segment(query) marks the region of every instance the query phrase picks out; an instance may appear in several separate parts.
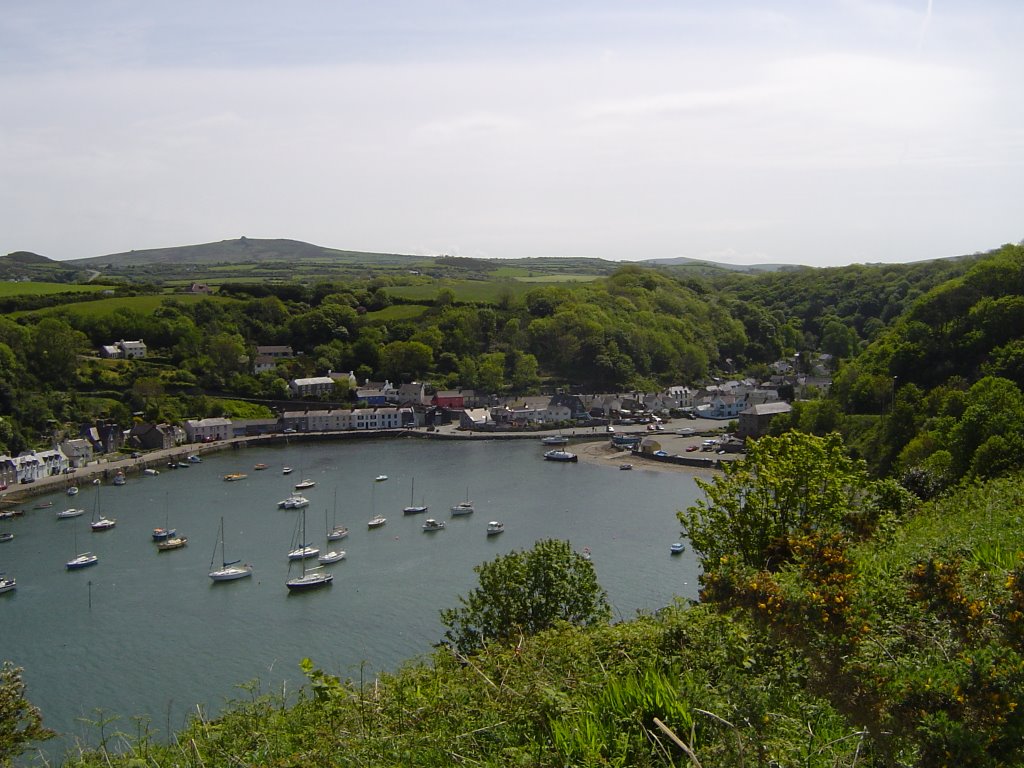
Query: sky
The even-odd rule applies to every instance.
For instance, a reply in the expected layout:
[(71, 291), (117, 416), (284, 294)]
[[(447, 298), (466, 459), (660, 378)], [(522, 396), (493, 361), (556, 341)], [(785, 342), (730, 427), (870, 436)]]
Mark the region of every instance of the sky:
[(472, 2), (186, 0), (164, 3), (129, 0), (0, 0), (0, 254), (23, 249), (61, 260), (238, 238), (289, 238), (347, 250), (473, 257), (594, 257), (618, 261), (686, 257), (736, 264), (784, 263), (817, 266), (914, 261), (981, 252), (1024, 239), (1024, 2), (1017, 0), (576, 1)]

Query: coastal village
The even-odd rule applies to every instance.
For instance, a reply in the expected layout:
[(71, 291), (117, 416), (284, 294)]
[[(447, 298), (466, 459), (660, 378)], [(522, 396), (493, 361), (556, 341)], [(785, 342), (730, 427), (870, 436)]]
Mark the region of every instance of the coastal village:
[[(736, 430), (715, 443), (716, 452), (742, 453), (745, 438), (763, 435), (771, 419), (792, 409), (788, 401), (806, 392), (808, 387), (827, 388), (827, 372), (821, 367), (814, 377), (797, 372), (789, 361), (781, 360), (772, 365), (774, 373), (767, 382), (748, 379), (713, 380), (700, 387), (673, 386), (659, 392), (583, 393), (561, 390), (548, 395), (502, 398), (470, 390), (437, 390), (422, 381), (395, 385), (388, 381), (358, 383), (353, 372), (290, 380), (291, 401), (272, 403), (278, 417), (261, 419), (202, 418), (186, 420), (179, 424), (136, 423), (128, 426), (109, 422), (80, 425), (77, 433), (54, 434), (50, 449), (30, 451), (17, 456), (0, 455), (0, 491), (104, 465), (112, 459), (144, 459), (149, 453), (246, 438), (337, 433), (385, 433), (415, 430), (459, 435), (532, 434), (547, 430), (593, 433), (600, 429), (622, 448), (666, 458), (655, 434), (642, 441), (643, 432), (659, 433), (666, 429), (665, 423), (674, 419), (710, 420), (721, 423), (720, 433), (728, 423), (735, 422)], [(120, 341), (100, 349), (103, 356), (145, 357), (144, 341)], [(255, 366), (272, 366), (292, 353), (290, 347), (259, 347)], [(325, 400), (337, 391), (336, 383), (343, 378), (357, 406)], [(624, 428), (633, 435), (615, 437), (616, 428)]]

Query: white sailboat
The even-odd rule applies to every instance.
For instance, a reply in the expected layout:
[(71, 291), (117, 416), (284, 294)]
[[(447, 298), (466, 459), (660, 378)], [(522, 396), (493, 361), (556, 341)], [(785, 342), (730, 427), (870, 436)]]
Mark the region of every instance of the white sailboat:
[[(253, 568), (250, 564), (240, 564), (240, 560), (226, 561), (224, 533), (224, 520), (221, 516), (219, 535), (211, 560), (209, 576), (215, 582), (235, 580), (251, 576)], [(214, 564), (219, 548), (221, 559), (221, 567), (215, 569)]]
[(472, 514), (475, 510), (473, 502), (469, 498), (468, 486), (465, 500), (454, 505), (450, 509), (452, 516), (456, 516)]
[(92, 519), (90, 523), (90, 527), (92, 531), (97, 532), (108, 530), (113, 528), (116, 524), (116, 519), (107, 518), (100, 514), (99, 493), (99, 487), (97, 487), (94, 503), (94, 509)]
[[(348, 528), (343, 525), (338, 525), (336, 520), (337, 502), (337, 489), (335, 489), (334, 496), (334, 500), (333, 517), (330, 525), (327, 529), (327, 541), (337, 541), (343, 539), (348, 536)], [(325, 521), (326, 519), (326, 511), (325, 513)]]
[(416, 479), (412, 478), (410, 505), (404, 507), (403, 512), (405, 514), (418, 514), (427, 512), (429, 507), (425, 504), (417, 505), (414, 502), (415, 480)]
[[(301, 555), (297, 558), (301, 563), (301, 575), (296, 578), (289, 578), (286, 582), (287, 588), (292, 591), (298, 591), (314, 589), (330, 584), (333, 580), (333, 575), (319, 566), (307, 570), (305, 563), (306, 555)], [(310, 549), (302, 543), (305, 539), (305, 510), (302, 512), (302, 523), (300, 545), (300, 549)], [(319, 550), (314, 550), (314, 556)], [(293, 557), (290, 552), (289, 558)]]
[[(84, 552), (76, 555), (70, 560), (65, 563), (67, 570), (73, 570), (80, 569), (94, 565), (98, 563), (98, 556), (91, 552)], [(73, 528), (74, 550), (77, 553), (77, 528)]]

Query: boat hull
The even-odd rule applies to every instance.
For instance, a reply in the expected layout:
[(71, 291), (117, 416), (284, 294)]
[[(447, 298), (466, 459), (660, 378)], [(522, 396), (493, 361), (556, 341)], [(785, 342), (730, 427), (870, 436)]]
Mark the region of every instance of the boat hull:
[(248, 577), (252, 575), (252, 566), (239, 567), (235, 566), (229, 566), (209, 573), (209, 577), (215, 582), (232, 581)]
[(329, 585), (333, 580), (333, 575), (328, 573), (318, 573), (314, 574), (306, 574), (298, 578), (288, 580), (285, 584), (290, 591), (309, 591)]

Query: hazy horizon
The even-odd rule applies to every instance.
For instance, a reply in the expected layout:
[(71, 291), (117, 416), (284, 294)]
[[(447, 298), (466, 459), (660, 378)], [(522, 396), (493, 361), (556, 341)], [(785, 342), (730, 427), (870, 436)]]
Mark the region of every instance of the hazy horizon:
[(104, 0), (89, 4), (46, 0), (6, 8), (0, 19), (0, 93), (6, 117), (0, 126), (0, 254), (25, 249), (60, 261), (239, 238), (293, 239), (342, 250), (493, 258), (588, 257), (619, 261), (686, 257), (739, 265), (910, 262), (982, 252), (1024, 238), (1018, 177), (1024, 162), (1024, 111), (1018, 74), (1024, 70), (1024, 4), (1001, 0), (954, 5), (928, 0), (853, 0), (698, 3), (525, 2), (507, 6), (310, 0), (296, 5), (184, 1), (169, 7)]

